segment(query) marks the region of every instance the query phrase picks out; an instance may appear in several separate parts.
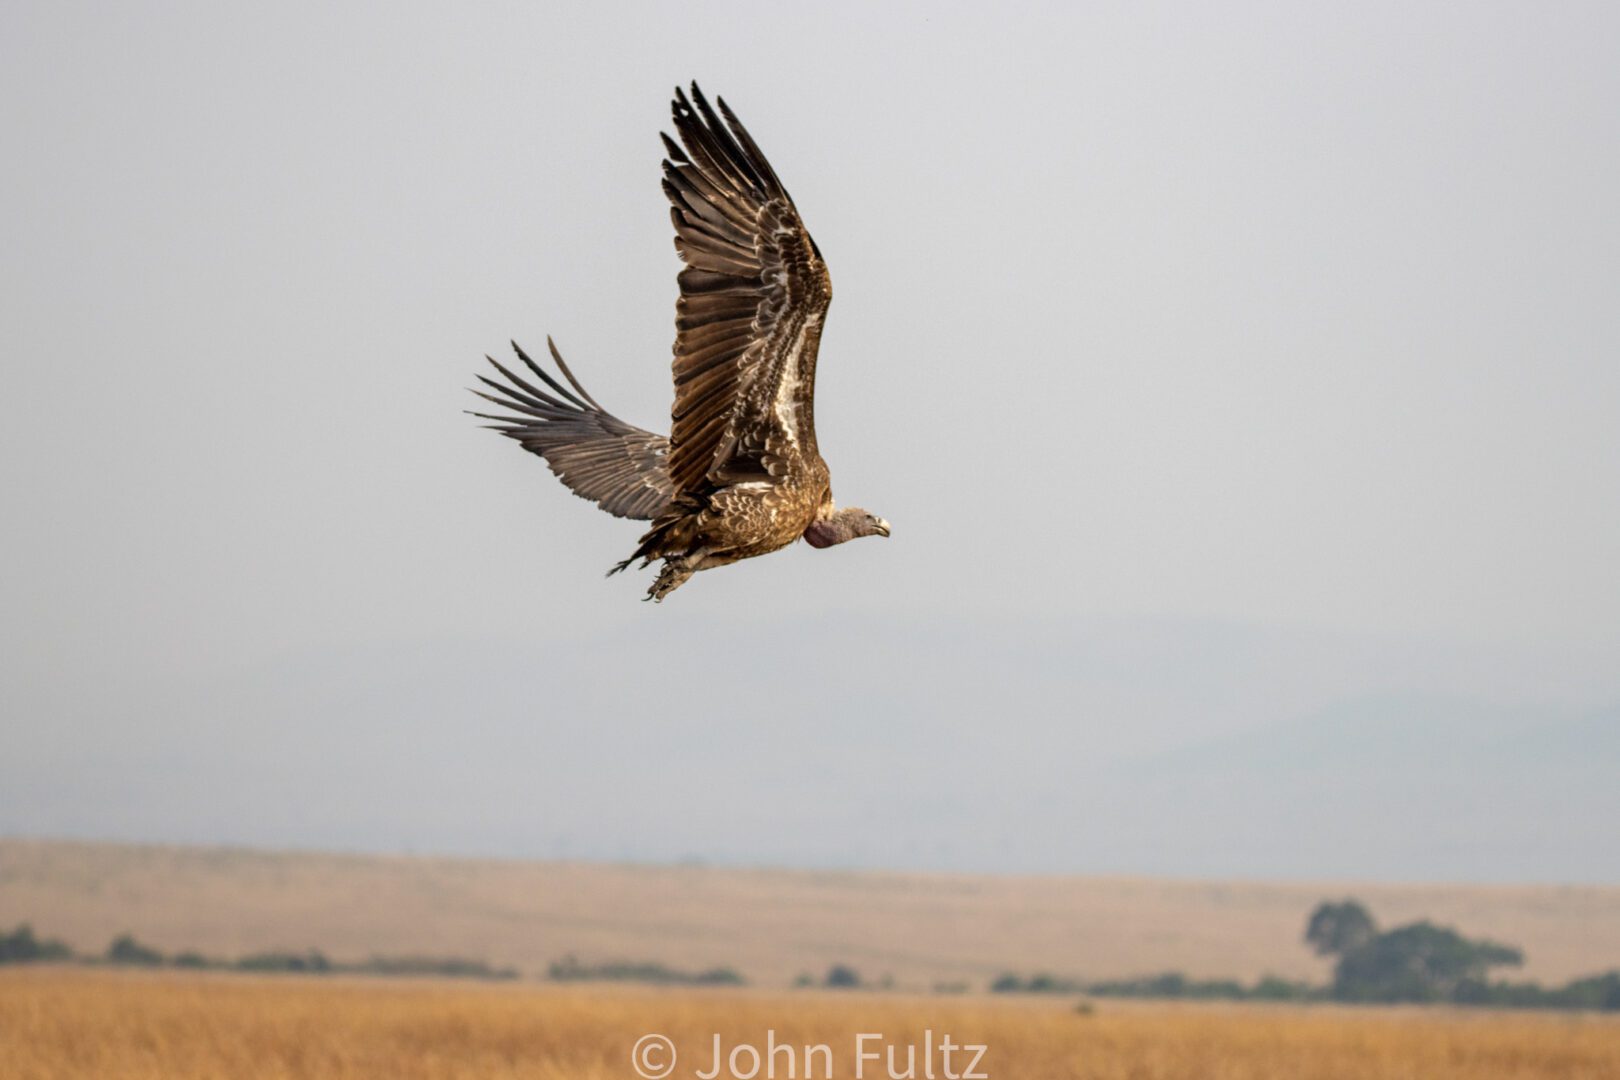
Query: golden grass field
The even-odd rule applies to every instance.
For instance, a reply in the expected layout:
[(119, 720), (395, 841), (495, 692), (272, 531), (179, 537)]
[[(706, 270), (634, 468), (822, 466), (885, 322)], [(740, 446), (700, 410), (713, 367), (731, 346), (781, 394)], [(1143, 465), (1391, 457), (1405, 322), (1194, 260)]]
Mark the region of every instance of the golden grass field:
[[(694, 992), (300, 978), (136, 973), (38, 967), (0, 972), (0, 1074), (10, 1080), (577, 1080), (633, 1079), (630, 1053), (640, 1035), (656, 1032), (669, 1036), (681, 1054), (671, 1080), (707, 1072), (712, 1036), (763, 1046), (770, 1028), (780, 1045), (829, 1045), (834, 1077), (887, 1078), (886, 1058), (855, 1065), (855, 1034), (876, 1033), (897, 1044), (924, 1043), (925, 1031), (988, 1048), (978, 1072), (1002, 1080), (1525, 1080), (1609, 1080), (1620, 1075), (1620, 1018), (1410, 1009), (1163, 1005), (1105, 1002), (1085, 1016), (1071, 1002), (774, 992)], [(945, 1080), (942, 1058), (935, 1052), (933, 1076)], [(819, 1055), (809, 1076), (828, 1075)], [(776, 1077), (787, 1076), (785, 1057), (778, 1053)], [(968, 1062), (958, 1055), (953, 1072), (963, 1073)], [(801, 1054), (796, 1074), (807, 1076)]]
[(473, 957), (539, 975), (556, 959), (657, 961), (685, 970), (731, 965), (757, 986), (788, 987), (798, 973), (847, 962), (871, 980), (889, 975), (900, 988), (927, 992), (939, 980), (981, 987), (1007, 969), (1097, 979), (1180, 969), (1192, 976), (1252, 979), (1267, 973), (1324, 983), (1330, 968), (1300, 941), (1307, 914), (1321, 899), (1355, 894), (1387, 925), (1423, 917), (1524, 948), (1528, 963), (1512, 976), (1557, 982), (1620, 965), (1620, 888), (1592, 886), (1211, 882), (1109, 877), (1030, 877), (882, 872), (841, 872), (304, 853), (0, 839), (0, 930), (24, 922), (89, 954), (125, 930), (169, 953), (189, 949), (226, 957), (272, 948), (319, 949), (336, 960), (423, 953)]

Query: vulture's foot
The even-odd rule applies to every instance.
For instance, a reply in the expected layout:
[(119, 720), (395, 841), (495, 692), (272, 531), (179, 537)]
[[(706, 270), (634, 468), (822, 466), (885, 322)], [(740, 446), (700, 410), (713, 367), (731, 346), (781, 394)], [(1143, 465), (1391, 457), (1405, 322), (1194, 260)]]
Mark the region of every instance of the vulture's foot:
[(696, 571), (691, 567), (689, 558), (683, 557), (665, 558), (656, 582), (649, 590), (646, 598), (659, 603), (668, 595), (689, 579)]

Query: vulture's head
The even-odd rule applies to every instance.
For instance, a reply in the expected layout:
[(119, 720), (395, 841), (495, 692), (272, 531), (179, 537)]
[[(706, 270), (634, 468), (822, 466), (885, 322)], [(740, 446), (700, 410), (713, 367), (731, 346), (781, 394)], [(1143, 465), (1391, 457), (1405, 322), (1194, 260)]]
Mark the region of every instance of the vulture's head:
[(890, 536), (890, 526), (885, 520), (859, 507), (848, 507), (834, 512), (813, 522), (804, 532), (804, 539), (815, 548), (825, 548), (864, 536)]

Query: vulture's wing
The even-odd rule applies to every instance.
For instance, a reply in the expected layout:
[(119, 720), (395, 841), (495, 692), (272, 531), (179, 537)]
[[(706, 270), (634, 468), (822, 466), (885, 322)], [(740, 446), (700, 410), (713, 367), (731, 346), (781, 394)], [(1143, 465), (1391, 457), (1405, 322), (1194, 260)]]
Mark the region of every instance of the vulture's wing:
[(673, 497), (667, 465), (668, 439), (621, 421), (604, 409), (583, 389), (548, 337), (549, 352), (573, 392), (535, 364), (514, 341), (513, 347), (524, 364), (551, 392), (540, 389), (488, 356), (490, 363), (506, 378), (507, 384), (479, 375), (479, 379), (497, 394), (476, 393), (500, 407), (521, 414), (516, 416), (473, 414), (497, 422), (489, 426), (518, 441), (526, 449), (543, 457), (551, 469), (571, 490), (616, 516), (648, 521), (666, 507)]
[(818, 249), (802, 224), (794, 204), (760, 150), (722, 98), (718, 103), (723, 122), (693, 83), (691, 101), (677, 88), (672, 106), (674, 123), (685, 152), (665, 135), (664, 189), (671, 202), (676, 246), (687, 266), (681, 272), (673, 366), (675, 390), (668, 469), (676, 492), (694, 491), (717, 481), (778, 477), (787, 452), (816, 453), (812, 406), (814, 371), (823, 319), (831, 298), (831, 283)]

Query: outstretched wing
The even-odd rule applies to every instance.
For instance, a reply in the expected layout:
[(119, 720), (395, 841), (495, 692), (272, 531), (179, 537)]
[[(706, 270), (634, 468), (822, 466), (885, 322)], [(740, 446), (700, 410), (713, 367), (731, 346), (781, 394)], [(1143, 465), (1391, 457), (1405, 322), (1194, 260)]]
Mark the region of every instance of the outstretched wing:
[(520, 359), (551, 392), (540, 389), (490, 357), (485, 357), (508, 380), (505, 384), (481, 375), (477, 377), (497, 394), (474, 393), (521, 416), (473, 414), (496, 422), (488, 426), (518, 441), (526, 449), (543, 457), (553, 472), (575, 493), (596, 503), (603, 510), (623, 518), (650, 520), (668, 505), (673, 496), (667, 465), (668, 439), (626, 423), (604, 410), (580, 385), (548, 337), (549, 352), (573, 393), (541, 368), (514, 342), (513, 347)]
[(789, 195), (747, 131), (721, 98), (718, 117), (694, 82), (690, 101), (678, 88), (672, 105), (674, 124), (685, 151), (665, 135), (664, 189), (671, 202), (676, 246), (686, 265), (680, 274), (673, 370), (675, 389), (668, 468), (675, 491), (683, 493), (741, 479), (781, 477), (788, 457), (816, 455), (812, 404), (816, 355), (832, 288), (826, 268)]

